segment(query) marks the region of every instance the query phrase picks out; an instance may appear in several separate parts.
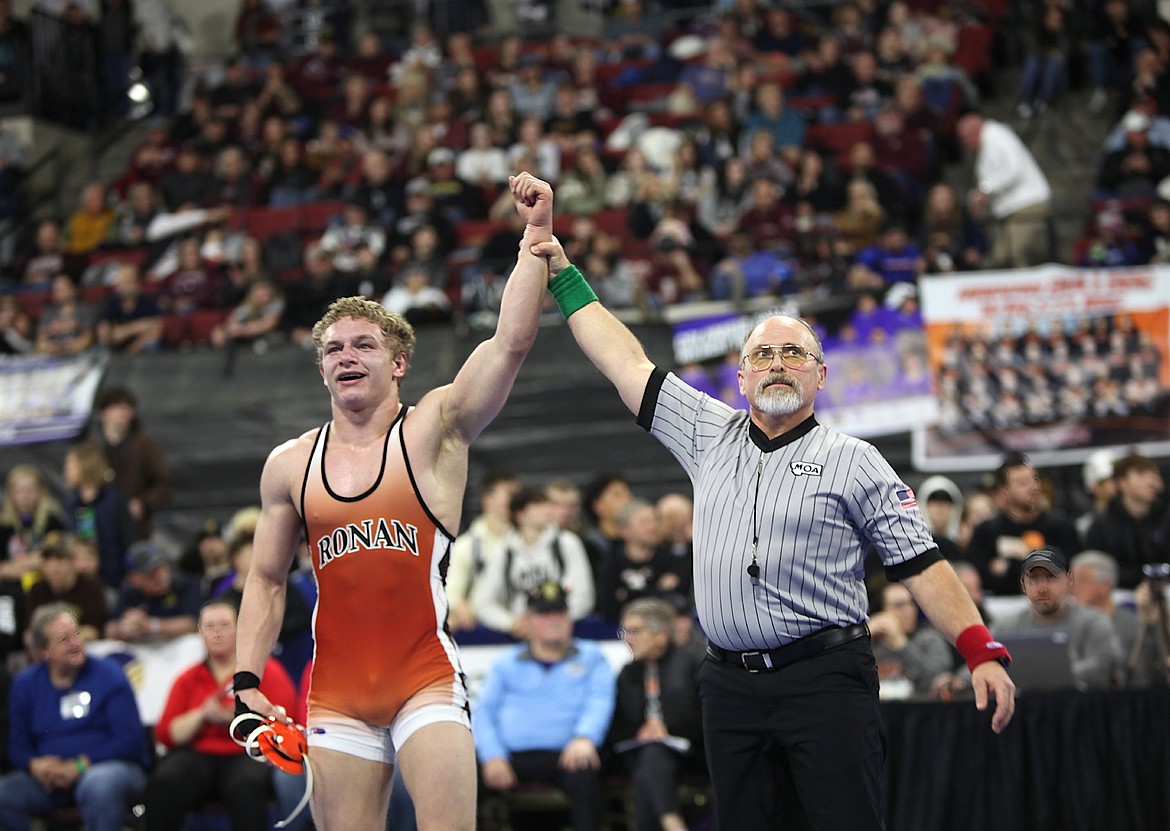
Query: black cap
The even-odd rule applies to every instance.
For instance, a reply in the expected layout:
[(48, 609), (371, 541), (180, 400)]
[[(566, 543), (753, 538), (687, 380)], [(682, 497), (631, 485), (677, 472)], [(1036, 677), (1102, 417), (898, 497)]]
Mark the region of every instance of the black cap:
[(1054, 575), (1062, 574), (1068, 572), (1068, 563), (1062, 552), (1058, 549), (1049, 547), (1034, 550), (1022, 561), (1021, 572), (1026, 575), (1033, 567), (1041, 567)]
[(558, 582), (547, 580), (537, 586), (528, 593), (528, 610), (536, 613), (559, 612), (567, 611), (567, 602), (565, 590)]

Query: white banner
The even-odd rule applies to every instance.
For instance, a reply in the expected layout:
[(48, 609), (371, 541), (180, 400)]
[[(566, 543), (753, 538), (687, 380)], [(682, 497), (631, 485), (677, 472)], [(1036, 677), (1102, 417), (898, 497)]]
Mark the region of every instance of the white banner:
[(89, 419), (95, 395), (108, 362), (105, 353), (95, 351), (71, 358), (54, 358), (42, 356), (0, 356), (0, 447), (74, 438), (84, 429)]

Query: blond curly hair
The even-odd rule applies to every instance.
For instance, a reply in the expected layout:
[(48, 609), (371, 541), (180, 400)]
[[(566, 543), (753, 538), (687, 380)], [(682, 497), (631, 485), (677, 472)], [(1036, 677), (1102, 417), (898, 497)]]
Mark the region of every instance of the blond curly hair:
[(387, 347), (394, 356), (404, 353), (409, 358), (412, 354), (416, 340), (413, 328), (401, 315), (389, 311), (380, 304), (361, 296), (352, 296), (338, 299), (329, 306), (325, 314), (312, 328), (312, 341), (316, 349), (318, 364), (322, 360), (324, 332), (332, 325), (342, 319), (348, 318), (368, 321), (378, 326), (382, 331)]

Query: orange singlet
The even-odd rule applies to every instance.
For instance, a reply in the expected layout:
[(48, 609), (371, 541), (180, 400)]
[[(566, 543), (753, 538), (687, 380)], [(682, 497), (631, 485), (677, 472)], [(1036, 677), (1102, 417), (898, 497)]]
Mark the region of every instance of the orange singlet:
[(402, 437), (402, 427), (407, 411), (405, 407), (387, 434), (380, 475), (368, 492), (354, 497), (340, 497), (329, 488), (324, 465), (331, 425), (327, 424), (318, 433), (302, 487), (301, 512), (320, 593), (313, 624), (316, 647), (308, 700), (310, 710), (320, 708), (380, 726), (389, 725), (412, 694), (440, 685), (450, 685), (452, 703), (462, 706), (467, 698), (454, 641), (446, 630), (447, 601), (442, 578), (452, 537), (425, 507), (416, 489)]

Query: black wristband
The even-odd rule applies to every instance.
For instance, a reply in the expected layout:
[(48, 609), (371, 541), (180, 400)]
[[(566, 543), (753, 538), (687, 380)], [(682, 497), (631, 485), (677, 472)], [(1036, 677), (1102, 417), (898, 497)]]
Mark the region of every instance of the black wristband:
[(258, 689), (260, 685), (260, 678), (254, 673), (247, 671), (239, 671), (234, 674), (233, 681), (233, 689), (236, 694), (242, 691), (253, 689)]

